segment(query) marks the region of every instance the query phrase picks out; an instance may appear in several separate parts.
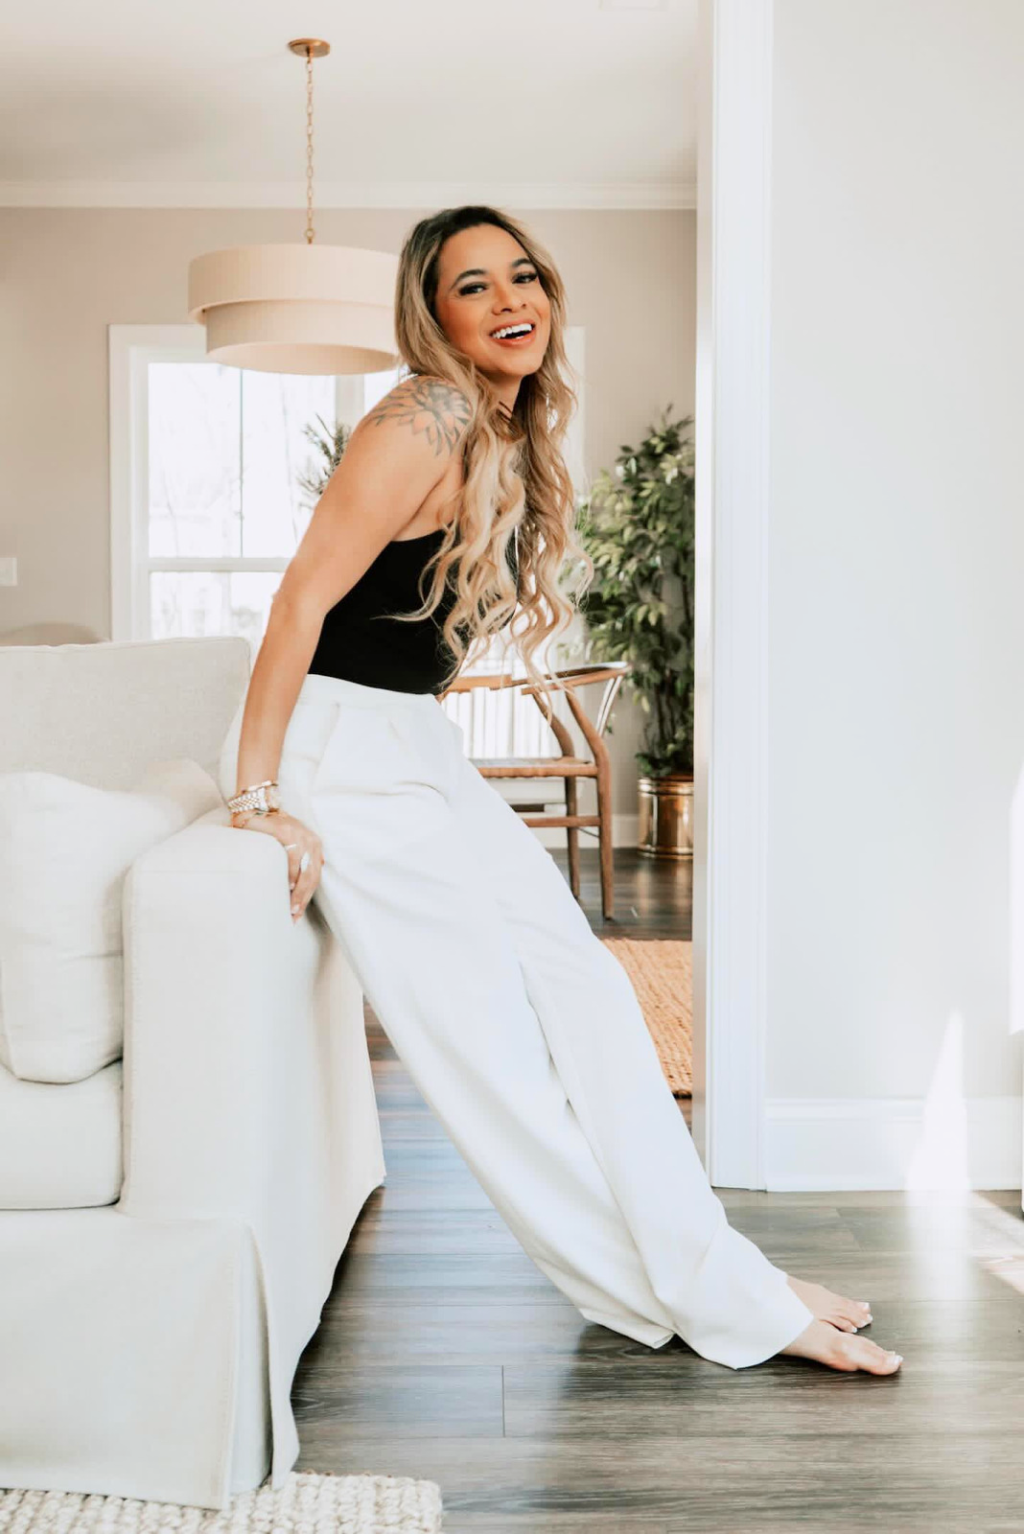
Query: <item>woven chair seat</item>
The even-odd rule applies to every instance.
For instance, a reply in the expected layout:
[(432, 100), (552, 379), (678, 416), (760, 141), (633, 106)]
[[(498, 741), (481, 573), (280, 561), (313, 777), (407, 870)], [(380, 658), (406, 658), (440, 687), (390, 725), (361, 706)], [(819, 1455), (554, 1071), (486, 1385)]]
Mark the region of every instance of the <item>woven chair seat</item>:
[(546, 757), (517, 757), (504, 757), (469, 758), (473, 765), (485, 776), (532, 777), (563, 776), (597, 776), (597, 767), (594, 762), (572, 756)]

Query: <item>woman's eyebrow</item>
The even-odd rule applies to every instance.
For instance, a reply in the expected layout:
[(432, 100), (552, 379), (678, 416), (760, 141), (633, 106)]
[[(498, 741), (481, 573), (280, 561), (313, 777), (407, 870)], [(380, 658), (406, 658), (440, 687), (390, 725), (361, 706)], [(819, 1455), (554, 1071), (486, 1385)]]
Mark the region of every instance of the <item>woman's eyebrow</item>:
[[(476, 269), (468, 269), (459, 274), (453, 281), (450, 287), (449, 291), (460, 281), (469, 276), (487, 276), (487, 270), (478, 268)], [(521, 265), (533, 265), (532, 261), (527, 257), (517, 258), (517, 259), (510, 263), (510, 271)]]

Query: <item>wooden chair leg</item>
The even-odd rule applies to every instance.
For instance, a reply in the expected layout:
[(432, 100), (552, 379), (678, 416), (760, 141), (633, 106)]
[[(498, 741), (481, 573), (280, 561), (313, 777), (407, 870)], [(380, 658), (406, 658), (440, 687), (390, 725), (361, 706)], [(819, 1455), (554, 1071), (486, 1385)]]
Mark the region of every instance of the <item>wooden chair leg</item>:
[(606, 767), (602, 772), (600, 767), (596, 781), (597, 797), (601, 892), (602, 898), (602, 913), (605, 920), (614, 920), (614, 858), (612, 816), (612, 786), (610, 769)]
[[(574, 897), (579, 901), (580, 897), (580, 875), (579, 828), (574, 826), (566, 827), (567, 837), (569, 876), (570, 887)], [(578, 785), (575, 776), (564, 778), (565, 788), (565, 798), (567, 814), (573, 816), (578, 815)]]

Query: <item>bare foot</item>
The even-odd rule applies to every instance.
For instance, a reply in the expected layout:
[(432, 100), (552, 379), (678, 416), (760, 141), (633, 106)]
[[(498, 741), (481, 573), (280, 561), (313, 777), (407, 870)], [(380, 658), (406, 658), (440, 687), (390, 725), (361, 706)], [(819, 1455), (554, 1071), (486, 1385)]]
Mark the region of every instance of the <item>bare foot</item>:
[(782, 1354), (806, 1358), (820, 1362), (832, 1368), (849, 1372), (863, 1371), (883, 1375), (896, 1372), (902, 1364), (902, 1356), (885, 1350), (869, 1339), (849, 1335), (822, 1321), (815, 1320), (790, 1344), (781, 1350)]
[(837, 1329), (848, 1332), (855, 1332), (861, 1327), (871, 1323), (872, 1317), (868, 1303), (855, 1301), (838, 1294), (821, 1285), (787, 1275), (787, 1282), (808, 1307), (817, 1320), (829, 1323)]

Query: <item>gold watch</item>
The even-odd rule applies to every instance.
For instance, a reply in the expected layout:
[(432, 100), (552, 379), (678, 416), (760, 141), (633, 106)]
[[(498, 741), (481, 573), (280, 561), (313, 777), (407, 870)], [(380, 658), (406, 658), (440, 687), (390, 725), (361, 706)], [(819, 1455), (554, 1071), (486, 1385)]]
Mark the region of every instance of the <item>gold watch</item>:
[(232, 814), (243, 811), (251, 811), (258, 815), (265, 815), (279, 812), (281, 808), (277, 782), (269, 780), (263, 783), (248, 787), (227, 800), (227, 805)]

